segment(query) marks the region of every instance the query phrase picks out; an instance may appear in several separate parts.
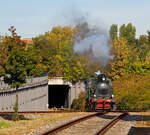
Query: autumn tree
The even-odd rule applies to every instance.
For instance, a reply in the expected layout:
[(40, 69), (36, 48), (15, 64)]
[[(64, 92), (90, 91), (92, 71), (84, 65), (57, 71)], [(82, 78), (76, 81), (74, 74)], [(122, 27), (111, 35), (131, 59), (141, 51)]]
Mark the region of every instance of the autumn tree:
[(80, 61), (75, 58), (74, 52), (73, 48), (74, 42), (75, 29), (73, 27), (69, 26), (64, 27), (56, 26), (57, 27), (53, 27), (51, 31), (47, 32), (43, 35), (40, 35), (40, 36), (33, 39), (33, 46), (39, 50), (39, 55), (40, 53), (42, 57), (42, 61), (43, 65), (46, 65), (46, 69), (48, 73), (49, 77), (63, 77), (68, 80), (71, 80), (76, 81), (82, 78), (84, 73), (83, 67)]
[(145, 62), (150, 63), (150, 51), (149, 51), (146, 56), (145, 61)]
[(143, 76), (135, 74), (128, 74), (130, 75), (125, 75), (119, 79), (114, 81), (113, 82), (112, 86), (113, 86), (115, 97), (117, 108), (119, 110), (149, 110), (150, 108), (150, 93), (149, 89), (150, 75)]
[(121, 39), (115, 41), (112, 45), (113, 49), (112, 50), (112, 55), (114, 56), (113, 60), (112, 60), (110, 65), (111, 67), (111, 75), (113, 79), (117, 79), (122, 76), (126, 73), (126, 67), (129, 63), (129, 61), (128, 57), (130, 52), (127, 45), (127, 40), (126, 40), (122, 38), (119, 38)]
[(4, 67), (8, 59), (8, 48), (6, 48), (4, 41), (3, 43), (4, 38), (1, 37), (0, 46), (0, 77), (4, 76), (5, 74), (5, 72)]
[(75, 31), (75, 40), (78, 41), (82, 40), (83, 39), (89, 35), (89, 34), (93, 34), (90, 32), (94, 32), (95, 30), (90, 31), (89, 27), (87, 22), (85, 22), (83, 23), (77, 24), (74, 29)]

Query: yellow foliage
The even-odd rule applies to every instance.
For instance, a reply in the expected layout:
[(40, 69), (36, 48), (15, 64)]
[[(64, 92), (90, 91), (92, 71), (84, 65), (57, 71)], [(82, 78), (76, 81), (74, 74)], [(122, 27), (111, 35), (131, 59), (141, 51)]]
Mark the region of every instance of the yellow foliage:
[(145, 61), (149, 63), (150, 63), (150, 50), (147, 54), (146, 59)]
[(112, 86), (114, 90), (115, 98), (118, 110), (119, 109), (137, 110), (148, 109), (146, 110), (150, 109), (150, 75), (144, 76), (133, 74), (129, 74), (131, 75), (126, 75), (123, 77), (122, 77), (119, 79), (112, 82)]
[(122, 38), (118, 39), (120, 40), (115, 40), (112, 45), (112, 54), (114, 57), (110, 64), (111, 66), (111, 74), (112, 78), (117, 79), (121, 76), (123, 76), (126, 72), (125, 73), (125, 68), (129, 63), (128, 54), (129, 56), (130, 51), (127, 45), (127, 40), (126, 40)]

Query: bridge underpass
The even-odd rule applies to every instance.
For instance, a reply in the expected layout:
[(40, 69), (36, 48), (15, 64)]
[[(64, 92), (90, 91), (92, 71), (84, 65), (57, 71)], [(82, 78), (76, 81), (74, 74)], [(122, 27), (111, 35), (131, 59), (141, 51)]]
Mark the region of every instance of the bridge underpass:
[(49, 85), (48, 88), (48, 100), (49, 108), (55, 108), (53, 107), (59, 108), (63, 107), (64, 108), (68, 108), (69, 106), (69, 89), (70, 89), (69, 85)]

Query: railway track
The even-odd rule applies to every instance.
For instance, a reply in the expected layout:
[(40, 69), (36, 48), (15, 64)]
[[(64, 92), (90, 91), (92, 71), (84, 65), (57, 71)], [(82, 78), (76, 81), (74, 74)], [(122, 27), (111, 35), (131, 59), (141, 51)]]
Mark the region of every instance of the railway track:
[(113, 126), (121, 119), (125, 117), (125, 116), (129, 114), (126, 112), (123, 113), (116, 117), (111, 121), (109, 122), (105, 125), (103, 125), (105, 126), (101, 128), (95, 135), (103, 135)]
[[(17, 113), (22, 114), (30, 114), (43, 113), (67, 113), (71, 112), (69, 113), (74, 112), (78, 112), (80, 111), (70, 110), (63, 110), (59, 109), (61, 110), (57, 110), (45, 111), (20, 111)], [(15, 113), (13, 112), (0, 112), (0, 115), (11, 114)]]
[[(59, 135), (95, 135), (102, 135), (107, 131), (109, 130), (111, 132), (112, 129), (119, 129), (115, 127), (120, 123), (120, 121), (117, 125), (116, 123), (121, 119), (129, 113), (122, 111), (114, 111), (112, 112), (96, 112), (93, 114), (88, 115), (83, 117), (79, 119), (74, 120), (63, 125), (52, 129), (52, 126), (51, 129), (49, 131), (43, 132), (44, 130), (40, 132), (41, 131), (37, 132), (40, 133), (37, 135), (50, 135), (55, 134), (57, 133)], [(76, 112), (73, 110), (63, 110), (59, 109), (61, 110), (49, 111), (38, 111), (18, 112), (21, 113), (53, 113)], [(12, 112), (2, 112), (2, 114), (10, 114), (14, 112)], [(115, 126), (112, 128), (110, 127)], [(48, 129), (47, 127), (46, 131)], [(108, 129), (111, 128), (110, 130)]]
[[(82, 134), (80, 135), (87, 134), (84, 132), (88, 132), (87, 135), (92, 134), (98, 135), (102, 135), (106, 133), (106, 131), (107, 131), (113, 126), (117, 129), (114, 125), (121, 119), (127, 115), (128, 113), (124, 111), (114, 111), (110, 112), (98, 112), (91, 115), (89, 115), (85, 117), (75, 120), (70, 123), (70, 122), (65, 124), (65, 125), (57, 127), (39, 135), (50, 135), (58, 133), (58, 135), (74, 135), (72, 134), (78, 135)], [(30, 113), (60, 113), (77, 112), (73, 110), (63, 110), (59, 109), (61, 110), (47, 111), (35, 111), (19, 112), (19, 114)], [(0, 112), (0, 114), (4, 115), (7, 114), (11, 114), (14, 112)], [(75, 131), (77, 130), (73, 128), (72, 129), (73, 125), (77, 128), (78, 131)], [(72, 131), (66, 131), (69, 130), (69, 127), (70, 127)], [(88, 131), (92, 129), (95, 129), (92, 131)], [(142, 112), (140, 111), (133, 111), (136, 112)], [(96, 126), (97, 128), (97, 129), (95, 128)], [(73, 130), (74, 132), (74, 133), (72, 132)], [(119, 113), (121, 114), (116, 114)], [(104, 118), (103, 120), (101, 119)], [(133, 112), (132, 110), (131, 112)], [(84, 121), (84, 125), (83, 123)], [(81, 125), (78, 125), (79, 124)]]
[[(43, 111), (20, 111), (17, 113), (22, 114), (26, 114), (30, 113), (28, 114), (32, 113), (30, 114), (39, 113), (64, 113), (75, 112), (79, 112), (81, 111), (71, 110), (66, 109), (68, 110), (62, 109), (57, 109), (57, 110)], [(139, 111), (132, 110), (134, 111), (130, 110), (132, 111), (122, 111), (118, 110), (116, 111), (112, 111), (110, 112), (118, 113), (131, 112), (150, 112), (150, 111), (138, 110)], [(11, 111), (9, 112), (0, 112), (0, 115), (7, 114), (12, 114), (15, 112)]]
[(96, 116), (98, 116), (106, 114), (108, 112), (96, 112), (98, 113), (91, 114), (78, 119), (74, 120), (63, 125), (59, 126), (44, 133), (40, 134), (41, 135), (53, 135), (60, 132), (65, 129), (69, 129), (68, 128), (79, 123), (87, 120)]
[[(79, 119), (69, 122), (61, 126), (59, 126), (44, 133), (40, 134), (41, 135), (52, 135), (57, 133), (59, 135), (92, 135), (93, 134), (98, 135), (102, 135), (110, 128), (118, 122), (116, 121), (118, 121), (127, 115), (127, 113), (116, 113), (100, 112), (102, 113), (97, 113), (83, 117)], [(103, 126), (104, 125), (106, 126)]]

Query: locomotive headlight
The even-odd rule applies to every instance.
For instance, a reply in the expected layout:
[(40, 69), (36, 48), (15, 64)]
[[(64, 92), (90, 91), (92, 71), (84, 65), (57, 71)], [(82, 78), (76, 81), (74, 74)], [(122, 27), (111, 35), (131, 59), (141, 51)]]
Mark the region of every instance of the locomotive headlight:
[(113, 97), (114, 97), (113, 93), (112, 96)]
[(99, 86), (104, 87), (105, 87), (105, 84), (103, 83)]
[(96, 97), (95, 93), (94, 96), (95, 97)]
[(105, 77), (103, 77), (102, 80), (105, 81)]

